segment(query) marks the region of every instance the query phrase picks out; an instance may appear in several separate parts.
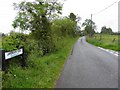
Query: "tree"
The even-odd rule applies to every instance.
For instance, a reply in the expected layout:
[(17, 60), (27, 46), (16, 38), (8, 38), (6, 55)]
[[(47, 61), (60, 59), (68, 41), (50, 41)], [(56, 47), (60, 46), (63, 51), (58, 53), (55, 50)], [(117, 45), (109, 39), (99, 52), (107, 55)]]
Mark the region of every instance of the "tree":
[(53, 44), (52, 36), (51, 31), (51, 24), (50, 19), (51, 21), (51, 15), (56, 14), (61, 14), (62, 6), (63, 5), (59, 3), (58, 0), (55, 0), (51, 2), (47, 2), (47, 0), (44, 0), (42, 3), (41, 0), (37, 0), (34, 2), (30, 2), (22, 1), (22, 2), (18, 4), (14, 3), (14, 6), (17, 11), (18, 9), (18, 14), (13, 22), (13, 24), (12, 24), (14, 28), (20, 27), (19, 28), (22, 30), (27, 30), (31, 31), (31, 36), (35, 38), (33, 39), (39, 40), (39, 42), (38, 43), (40, 48), (42, 47), (45, 52), (51, 51), (54, 45)]
[(71, 36), (75, 36), (76, 28), (77, 27), (76, 22), (75, 22), (68, 18), (62, 18), (64, 19), (54, 20), (52, 23), (52, 30), (56, 33), (58, 34), (56, 35), (63, 36), (67, 36), (67, 35)]
[(79, 16), (74, 14), (75, 13), (70, 13), (69, 18), (77, 23), (78, 22), (81, 20), (81, 16), (80, 18)]
[(18, 10), (18, 14), (16, 18), (13, 23), (13, 27), (15, 28), (20, 27), (21, 30), (28, 30), (32, 31), (40, 29), (43, 30), (47, 29), (48, 26), (49, 28), (49, 19), (52, 14), (56, 12), (60, 14), (61, 14), (62, 7), (63, 6), (56, 1), (58, 0), (56, 0), (53, 2), (46, 2), (48, 1), (41, 2), (38, 0), (34, 1), (36, 2), (26, 2), (24, 1), (19, 4), (14, 3), (15, 9)]
[(84, 28), (85, 26), (85, 29), (86, 33), (90, 35), (90, 36), (94, 36), (93, 35), (95, 32), (96, 26), (94, 22), (89, 19), (86, 19), (82, 25)]
[(76, 27), (75, 31), (76, 29), (75, 33), (78, 34), (80, 34), (80, 30), (81, 28), (79, 24), (82, 24), (80, 23), (81, 17), (78, 17), (80, 16), (73, 14), (75, 13), (70, 13), (69, 17), (68, 15), (69, 19), (70, 19), (76, 23)]
[(5, 34), (0, 32), (0, 37), (2, 37), (7, 36)]
[(101, 33), (104, 34), (112, 34), (113, 32), (111, 28), (106, 28), (106, 26), (103, 26), (101, 29)]
[(74, 21), (76, 21), (77, 18), (75, 14), (74, 13), (70, 13), (69, 18)]

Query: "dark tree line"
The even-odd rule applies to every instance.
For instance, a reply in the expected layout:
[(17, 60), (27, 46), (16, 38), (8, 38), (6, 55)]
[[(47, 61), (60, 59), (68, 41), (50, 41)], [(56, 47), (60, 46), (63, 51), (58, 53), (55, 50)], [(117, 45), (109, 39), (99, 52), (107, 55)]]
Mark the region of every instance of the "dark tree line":
[(99, 33), (104, 34), (113, 34), (113, 32), (111, 28), (106, 28), (108, 27), (104, 26), (101, 28), (101, 32)]

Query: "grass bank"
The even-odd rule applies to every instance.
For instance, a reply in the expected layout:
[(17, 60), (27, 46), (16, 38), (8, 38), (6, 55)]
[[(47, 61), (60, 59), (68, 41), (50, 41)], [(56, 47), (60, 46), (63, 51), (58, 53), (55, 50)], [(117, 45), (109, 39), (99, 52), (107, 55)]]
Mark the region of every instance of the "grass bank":
[(87, 39), (87, 43), (88, 42), (96, 46), (99, 46), (104, 48), (113, 50), (118, 51), (120, 51), (120, 45), (119, 47), (120, 43), (120, 40), (119, 41), (118, 36), (120, 38), (120, 34), (119, 36), (117, 35), (96, 35), (93, 37), (89, 37), (88, 35)]
[(59, 77), (61, 71), (70, 53), (72, 47), (78, 38), (79, 37), (75, 38), (70, 38), (70, 37), (68, 38), (64, 38), (61, 42), (65, 43), (64, 44), (63, 48), (51, 54), (45, 56), (41, 58), (37, 58), (35, 54), (31, 54), (28, 59), (30, 59), (28, 63), (29, 66), (25, 69), (23, 69), (18, 65), (17, 64), (13, 66), (14, 65), (10, 66), (10, 70), (7, 75), (3, 73), (3, 88), (54, 88), (54, 87), (56, 83), (56, 81)]
[(2, 47), (2, 37), (0, 37), (0, 50)]
[[(2, 88), (2, 72), (0, 71), (0, 89)], [(0, 50), (2, 48), (2, 37), (0, 37)], [(0, 60), (2, 57), (0, 53)], [(1, 67), (1, 64), (0, 64), (0, 67)], [(0, 62), (0, 63), (2, 63)]]

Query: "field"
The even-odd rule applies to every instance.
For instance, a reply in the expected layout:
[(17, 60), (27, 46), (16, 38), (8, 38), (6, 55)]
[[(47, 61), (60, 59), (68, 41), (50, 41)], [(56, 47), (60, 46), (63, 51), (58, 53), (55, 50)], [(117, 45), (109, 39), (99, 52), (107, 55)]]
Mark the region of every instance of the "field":
[(70, 54), (71, 49), (78, 38), (79, 37), (75, 38), (67, 38), (60, 42), (64, 42), (64, 44), (65, 46), (60, 50), (48, 55), (41, 58), (37, 58), (35, 54), (31, 54), (29, 58), (27, 58), (31, 60), (34, 61), (29, 63), (29, 68), (28, 66), (25, 70), (20, 67), (20, 66), (16, 64), (17, 65), (11, 65), (10, 70), (11, 71), (7, 74), (4, 74), (3, 81), (3, 88), (54, 88), (55, 86), (56, 80), (57, 80), (62, 69), (64, 64), (65, 63), (67, 59)]
[(2, 47), (2, 38), (0, 36), (0, 50)]
[[(0, 70), (0, 90), (2, 87), (2, 72)], [(0, 50), (2, 47), (2, 38), (0, 36)], [(1, 54), (0, 57), (1, 59)]]
[(120, 34), (119, 36), (117, 35), (96, 35), (93, 37), (87, 37), (87, 41), (92, 44), (96, 46), (99, 46), (104, 48), (113, 50), (118, 51), (120, 51), (120, 45), (119, 47), (120, 43), (120, 40), (117, 38), (120, 38)]

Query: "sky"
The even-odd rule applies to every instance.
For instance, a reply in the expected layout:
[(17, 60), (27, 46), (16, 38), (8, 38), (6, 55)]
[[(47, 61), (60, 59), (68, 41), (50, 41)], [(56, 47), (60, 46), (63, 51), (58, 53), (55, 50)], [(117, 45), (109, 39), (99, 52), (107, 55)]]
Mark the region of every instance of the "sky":
[[(92, 14), (96, 13), (102, 10), (115, 2), (117, 0), (65, 0), (64, 3), (62, 12), (62, 16), (68, 16), (71, 12), (75, 14), (76, 15), (80, 16), (82, 18), (80, 22), (83, 23), (85, 19), (89, 19), (91, 18), (91, 14)], [(11, 30), (15, 30), (12, 27), (12, 23), (15, 18), (17, 14), (17, 13), (14, 9), (13, 4), (14, 2), (17, 3), (21, 1), (24, 1), (22, 0), (0, 0), (0, 32), (7, 33), (9, 33)], [(118, 3), (116, 3), (110, 7), (102, 12), (98, 14), (94, 15), (93, 16), (93, 21), (96, 23), (97, 27), (97, 31), (100, 32), (102, 26), (104, 26), (112, 28), (113, 31), (116, 32), (118, 31)], [(28, 1), (35, 1), (33, 0), (25, 0)]]

